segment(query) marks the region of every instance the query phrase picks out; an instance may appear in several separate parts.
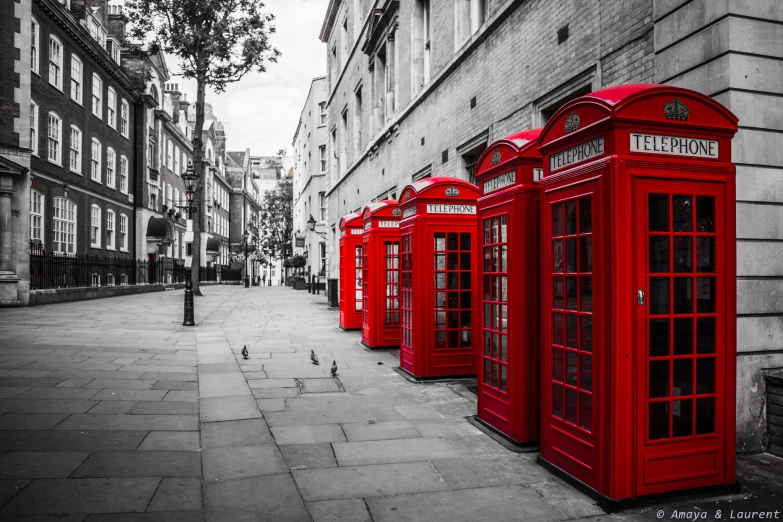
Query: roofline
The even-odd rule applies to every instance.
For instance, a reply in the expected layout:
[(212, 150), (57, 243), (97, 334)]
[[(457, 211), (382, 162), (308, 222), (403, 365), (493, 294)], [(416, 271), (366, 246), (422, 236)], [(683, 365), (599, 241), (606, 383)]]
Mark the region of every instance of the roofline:
[(327, 43), (331, 32), (331, 28), (342, 0), (330, 0), (319, 36), (319, 38), (322, 42)]
[(309, 88), (307, 96), (305, 100), (305, 103), (300, 114), (299, 123), (298, 125), (292, 141), (292, 146), (295, 144), (299, 130), (301, 126), (302, 118), (304, 111), (311, 94), (313, 90), (313, 85), (318, 81), (325, 80), (327, 76), (323, 75), (323, 76), (316, 77), (311, 80), (310, 88)]

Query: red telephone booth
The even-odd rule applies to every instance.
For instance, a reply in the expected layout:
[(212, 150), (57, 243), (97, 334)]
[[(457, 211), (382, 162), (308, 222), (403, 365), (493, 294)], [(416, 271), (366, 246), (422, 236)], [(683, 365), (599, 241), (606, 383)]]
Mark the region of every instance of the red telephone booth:
[(472, 333), (473, 323), (473, 293), (477, 283), (477, 273), (472, 266), (473, 251), (476, 246), (476, 202), (479, 192), (476, 186), (459, 178), (439, 177), (425, 179), (409, 185), (403, 190), (400, 200), (402, 219), (400, 226), (401, 250), (402, 312), (400, 355), (400, 368), (417, 379), (476, 375)]
[(519, 444), (539, 441), (539, 347), (540, 293), (539, 260), (540, 256), (539, 211), (540, 202), (539, 185), (543, 170), (537, 142), (541, 129), (523, 131), (496, 142), (486, 149), (477, 163), (476, 176), (482, 194), (478, 201), (479, 233), (474, 265), (481, 273), (478, 279), (477, 295), (481, 303), (475, 311), (478, 328), (475, 342), (478, 359), (478, 418)]
[(397, 201), (384, 200), (368, 205), (363, 212), (363, 258), (362, 262), (363, 276), (363, 310), (362, 343), (371, 348), (398, 347), (400, 342), (400, 279), (399, 250), (400, 246), (399, 225), (401, 214)]
[(361, 328), (362, 322), (362, 232), (361, 213), (351, 213), (342, 218), (339, 225), (341, 230), (340, 245), (340, 263), (339, 267), (340, 283), (339, 301), (340, 317), (340, 328), (347, 330), (356, 330)]
[(542, 460), (592, 488), (608, 504), (650, 495), (702, 488), (735, 487), (736, 299), (735, 168), (731, 161), (731, 140), (737, 129), (737, 118), (713, 99), (693, 91), (666, 85), (625, 85), (596, 92), (568, 103), (550, 119), (538, 140), (545, 167), (542, 183), (542, 289), (544, 318), (542, 322)]

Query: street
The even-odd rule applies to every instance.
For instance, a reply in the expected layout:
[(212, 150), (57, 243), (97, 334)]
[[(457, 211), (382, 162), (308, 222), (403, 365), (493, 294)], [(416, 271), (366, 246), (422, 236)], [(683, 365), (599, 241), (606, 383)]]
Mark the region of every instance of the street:
[[(368, 352), (360, 343), (360, 333), (338, 331), (338, 311), (327, 309), (325, 297), (281, 287), (204, 286), (204, 297), (196, 298), (196, 327), (182, 327), (182, 290), (0, 311), (0, 520), (40, 515), (67, 521), (155, 521), (226, 520), (313, 521), (640, 520), (657, 520), (659, 505), (607, 516), (592, 500), (536, 464), (537, 452), (511, 452), (465, 420), (476, 412), (476, 396), (460, 384), (413, 384), (392, 369), (399, 365), (397, 351)], [(781, 508), (782, 460), (763, 454), (737, 457), (742, 492), (715, 500), (690, 501), (664, 506), (666, 520), (675, 508), (702, 511)], [(336, 359), (338, 381), (330, 379), (330, 367)], [(311, 364), (310, 351), (316, 352), (320, 365)], [(239, 353), (248, 345), (248, 361)]]

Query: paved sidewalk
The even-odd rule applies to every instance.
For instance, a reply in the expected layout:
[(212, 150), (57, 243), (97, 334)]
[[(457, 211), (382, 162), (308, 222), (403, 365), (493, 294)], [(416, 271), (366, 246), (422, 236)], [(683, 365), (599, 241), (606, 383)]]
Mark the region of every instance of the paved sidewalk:
[[(607, 516), (590, 499), (536, 465), (536, 453), (513, 454), (468, 423), (464, 417), (475, 413), (475, 396), (462, 386), (410, 383), (396, 373), (397, 352), (369, 352), (359, 345), (360, 334), (337, 331), (337, 312), (328, 310), (323, 297), (278, 287), (211, 286), (203, 289), (206, 296), (196, 300), (197, 328), (182, 328), (182, 291), (174, 291), (22, 309), (0, 309), (0, 520), (31, 520), (23, 516), (41, 515), (35, 520), (102, 521), (245, 521), (379, 521), (656, 520), (658, 507)], [(745, 488), (740, 495), (664, 506), (666, 520), (674, 510), (781, 509), (783, 459), (762, 455), (741, 458), (739, 466)], [(330, 390), (329, 367), (336, 358), (342, 390)], [(309, 363), (310, 349), (319, 355), (320, 366)], [(239, 353), (246, 343), (251, 353), (246, 362)]]

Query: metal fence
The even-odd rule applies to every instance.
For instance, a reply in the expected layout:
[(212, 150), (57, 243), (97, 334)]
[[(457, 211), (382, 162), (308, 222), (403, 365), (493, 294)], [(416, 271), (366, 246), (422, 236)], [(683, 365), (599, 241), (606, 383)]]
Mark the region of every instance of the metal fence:
[[(31, 290), (83, 287), (118, 286), (148, 284), (176, 284), (185, 282), (186, 270), (183, 260), (165, 258), (148, 261), (106, 256), (76, 255), (67, 255), (39, 250), (31, 250), (30, 257)], [(201, 282), (241, 281), (241, 271), (221, 266), (201, 267), (199, 274)]]

